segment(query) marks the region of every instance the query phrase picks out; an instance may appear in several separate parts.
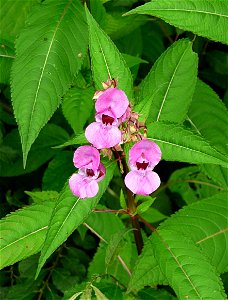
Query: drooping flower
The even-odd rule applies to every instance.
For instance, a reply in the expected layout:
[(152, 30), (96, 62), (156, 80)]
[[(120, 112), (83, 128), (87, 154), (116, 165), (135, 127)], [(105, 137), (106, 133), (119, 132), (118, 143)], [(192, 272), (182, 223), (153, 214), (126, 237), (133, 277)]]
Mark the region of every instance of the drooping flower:
[(123, 121), (123, 117), (128, 110), (129, 102), (127, 97), (123, 91), (116, 88), (109, 88), (101, 93), (98, 98), (95, 105), (96, 113), (96, 122), (91, 123), (86, 129), (85, 134), (86, 138), (92, 145), (98, 149), (110, 148), (116, 146), (121, 142), (122, 138), (122, 134), (118, 127)]
[(129, 154), (129, 164), (131, 171), (126, 175), (125, 179), (125, 183), (128, 188), (135, 194), (148, 195), (155, 191), (159, 187), (160, 183), (160, 179), (157, 173), (151, 170), (158, 164), (161, 159), (161, 151), (158, 145), (155, 143), (146, 139), (143, 139), (137, 143), (130, 149)]
[(82, 199), (94, 197), (98, 192), (99, 189), (98, 182), (102, 180), (105, 175), (105, 168), (101, 162), (100, 164), (100, 157), (99, 153), (97, 149), (91, 146), (81, 146), (75, 151), (74, 155), (73, 160), (75, 167), (79, 168), (78, 173), (71, 176), (69, 180), (69, 185), (71, 190), (73, 194), (81, 198)]

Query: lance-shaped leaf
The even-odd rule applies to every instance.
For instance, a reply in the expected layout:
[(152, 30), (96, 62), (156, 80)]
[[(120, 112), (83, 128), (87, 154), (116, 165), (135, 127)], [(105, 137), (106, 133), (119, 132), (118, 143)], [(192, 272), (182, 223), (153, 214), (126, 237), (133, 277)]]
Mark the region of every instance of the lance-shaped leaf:
[(142, 83), (141, 89), (139, 96), (140, 101), (135, 111), (139, 111), (142, 115), (143, 120), (148, 118), (148, 121), (166, 121), (180, 123), (185, 119), (194, 92), (197, 76), (197, 54), (192, 51), (192, 43), (187, 39), (183, 39), (176, 42), (164, 52), (156, 62), (147, 76)]
[(226, 29), (228, 26), (228, 9), (227, 2), (223, 0), (218, 0), (214, 1), (208, 0), (200, 0), (196, 1), (192, 0), (154, 0), (127, 13), (128, 15), (136, 13), (143, 14), (147, 14), (158, 17), (171, 24), (181, 29), (189, 31), (216, 41), (219, 41), (223, 43), (228, 44), (228, 32)]
[(16, 58), (13, 65), (12, 72), (12, 98), (14, 111), (19, 128), (22, 144), (24, 164), (26, 163), (27, 155), (34, 141), (38, 135), (41, 129), (47, 122), (59, 105), (62, 96), (70, 86), (74, 76), (80, 68), (85, 51), (87, 47), (87, 30), (85, 21), (83, 8), (78, 1), (66, 0), (54, 1), (56, 0), (48, 0), (37, 6), (35, 6), (29, 18), (26, 26), (20, 35), (16, 43)]
[(176, 293), (179, 299), (192, 299), (196, 300), (209, 299), (226, 299), (222, 282), (215, 270), (215, 269), (209, 262), (206, 256), (204, 256), (191, 239), (181, 234), (174, 231), (162, 229), (158, 231), (158, 234), (153, 234), (151, 241), (151, 246), (153, 249), (155, 257), (162, 271), (165, 275), (170, 285)]
[(54, 201), (44, 201), (46, 202), (29, 206), (19, 210), (11, 214), (4, 218), (0, 222), (0, 233), (1, 237), (0, 242), (0, 269), (1, 269), (36, 253), (39, 252), (44, 242), (51, 214), (55, 204)]
[(96, 197), (82, 200), (74, 196), (69, 188), (68, 181), (66, 184), (61, 193), (59, 198), (56, 203), (50, 222), (45, 242), (42, 249), (38, 267), (37, 274), (38, 275), (40, 270), (49, 256), (58, 248), (77, 227), (84, 222), (84, 221), (92, 211), (98, 202), (105, 191), (113, 175), (114, 170), (116, 166), (114, 162), (110, 164), (110, 161), (108, 169), (104, 179), (99, 183), (99, 191)]
[(98, 89), (102, 88), (101, 82), (107, 81), (108, 78), (113, 78), (118, 80), (118, 88), (122, 89), (126, 93), (128, 97), (132, 97), (132, 77), (129, 69), (126, 64), (126, 63), (117, 48), (111, 40), (106, 34), (99, 26), (90, 13), (86, 7), (86, 12), (87, 20), (89, 28), (89, 42), (90, 52), (92, 63), (93, 79), (94, 77), (95, 84)]
[(155, 122), (148, 127), (148, 137), (158, 144), (161, 149), (163, 159), (172, 161), (176, 161), (192, 163), (197, 163), (201, 164), (205, 163), (216, 164), (223, 166), (227, 168), (228, 166), (228, 158), (226, 155), (219, 152), (214, 148), (198, 134), (194, 134), (194, 132), (179, 125), (170, 124), (166, 124), (158, 122)]
[[(228, 127), (228, 113), (227, 109), (222, 101), (214, 91), (207, 85), (201, 81), (198, 80), (192, 102), (189, 109), (187, 117), (187, 121), (189, 121), (193, 129), (199, 134), (206, 139), (213, 145), (223, 153), (228, 154), (228, 147), (227, 143), (228, 139), (228, 130), (223, 130)], [(228, 171), (220, 166), (203, 166), (203, 171), (211, 178), (222, 186), (228, 187)]]

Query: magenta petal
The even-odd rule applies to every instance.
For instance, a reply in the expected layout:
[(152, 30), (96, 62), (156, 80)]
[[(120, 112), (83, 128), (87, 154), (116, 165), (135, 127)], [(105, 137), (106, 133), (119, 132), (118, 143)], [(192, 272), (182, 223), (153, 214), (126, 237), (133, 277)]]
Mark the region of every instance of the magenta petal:
[(116, 88), (109, 88), (100, 95), (97, 100), (95, 106), (97, 113), (103, 113), (103, 111), (110, 110), (114, 113), (116, 118), (120, 118), (125, 112), (129, 104), (129, 103), (128, 99), (126, 95), (123, 91)]
[(131, 171), (126, 175), (125, 179), (125, 183), (128, 188), (129, 189), (135, 194), (144, 195), (148, 195), (155, 191), (160, 185), (160, 179), (157, 173), (156, 173), (152, 171), (141, 172), (136, 170), (137, 171)]
[(100, 182), (104, 177), (106, 173), (106, 170), (103, 164), (101, 162), (98, 169), (99, 174), (96, 180), (98, 182)]
[(135, 165), (137, 161), (140, 162), (142, 162), (143, 161), (142, 156), (148, 161), (151, 168), (153, 168), (158, 164), (161, 159), (161, 151), (158, 145), (150, 140), (144, 139), (137, 143), (130, 149), (129, 154), (129, 161), (130, 165)]
[(99, 151), (95, 148), (91, 146), (82, 146), (78, 148), (77, 149), (74, 154), (73, 160), (75, 167), (79, 168), (86, 167), (87, 167), (95, 171), (97, 170), (100, 163), (100, 156)]
[(122, 135), (120, 130), (119, 130), (117, 126), (112, 126), (110, 125), (106, 126), (99, 122), (93, 122), (87, 127), (85, 131), (85, 135), (87, 139), (91, 144), (98, 149), (109, 148), (113, 147), (121, 142)]
[(73, 194), (81, 198), (82, 199), (86, 198), (90, 198), (94, 197), (98, 193), (99, 187), (97, 182), (80, 174), (74, 174), (70, 177), (69, 181), (69, 185), (71, 190)]

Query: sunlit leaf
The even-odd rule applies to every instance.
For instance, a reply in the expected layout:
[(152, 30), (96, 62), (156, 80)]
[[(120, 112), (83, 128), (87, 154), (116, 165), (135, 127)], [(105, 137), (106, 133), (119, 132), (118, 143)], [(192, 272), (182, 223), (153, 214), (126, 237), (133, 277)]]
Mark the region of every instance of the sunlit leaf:
[(92, 70), (96, 88), (101, 89), (102, 87), (101, 82), (107, 81), (110, 77), (111, 78), (117, 79), (119, 83), (118, 86), (121, 89), (126, 93), (128, 97), (132, 98), (132, 77), (129, 69), (126, 65), (126, 63), (118, 50), (111, 40), (99, 26), (92, 16), (86, 7), (87, 23), (88, 21), (90, 42), (89, 41), (90, 48), (90, 52), (92, 63)]
[(223, 43), (228, 44), (228, 31), (224, 29), (228, 27), (228, 9), (226, 1), (222, 0), (213, 1), (207, 0), (201, 0), (197, 1), (189, 0), (154, 0), (127, 13), (127, 15), (136, 13), (143, 14), (147, 14), (158, 17), (171, 24), (179, 28), (198, 34), (216, 41), (219, 41)]
[(142, 83), (139, 95), (139, 102), (135, 110), (142, 114), (141, 118), (148, 121), (146, 122), (157, 121), (166, 121), (178, 123), (182, 122), (185, 118), (192, 99), (197, 77), (197, 55), (192, 50), (192, 44), (187, 38), (176, 42), (164, 52), (156, 62), (147, 76)]
[(70, 86), (74, 76), (80, 68), (87, 46), (87, 31), (83, 9), (79, 2), (80, 1), (64, 0), (57, 1), (53, 0), (48, 0), (34, 7), (24, 29), (17, 40), (16, 45), (16, 57), (12, 69), (12, 98), (14, 111), (19, 128), (22, 144), (24, 165), (26, 164), (27, 156), (31, 146), (37, 137), (41, 129), (48, 121), (61, 102), (61, 98)]
[(0, 269), (12, 264), (36, 253), (39, 252), (45, 239), (46, 234), (52, 210), (55, 204), (54, 201), (45, 201), (45, 203), (35, 204), (19, 210), (11, 214), (4, 218), (0, 222), (0, 230), (1, 234), (0, 245), (0, 253), (1, 257), (0, 264)]
[(155, 122), (148, 126), (148, 138), (151, 138), (154, 142), (158, 144), (161, 149), (163, 159), (172, 161), (176, 161), (194, 163), (202, 164), (204, 163), (217, 164), (228, 168), (228, 157), (218, 151), (214, 148), (205, 140), (199, 135), (179, 125), (161, 123), (159, 122)]

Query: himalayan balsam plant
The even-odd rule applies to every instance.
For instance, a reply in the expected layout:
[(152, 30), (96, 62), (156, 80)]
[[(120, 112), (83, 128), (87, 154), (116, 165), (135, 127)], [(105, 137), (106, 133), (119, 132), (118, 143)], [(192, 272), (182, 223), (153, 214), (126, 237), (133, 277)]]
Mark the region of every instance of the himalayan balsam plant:
[(12, 299), (115, 300), (154, 299), (163, 300), (227, 300), (228, 290), (228, 114), (228, 4), (227, 0), (156, 0), (148, 1), (126, 0), (16, 0), (5, 0), (1, 2), (0, 17), (0, 188), (1, 206), (0, 235), (1, 299), (8, 300)]

